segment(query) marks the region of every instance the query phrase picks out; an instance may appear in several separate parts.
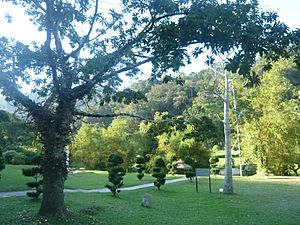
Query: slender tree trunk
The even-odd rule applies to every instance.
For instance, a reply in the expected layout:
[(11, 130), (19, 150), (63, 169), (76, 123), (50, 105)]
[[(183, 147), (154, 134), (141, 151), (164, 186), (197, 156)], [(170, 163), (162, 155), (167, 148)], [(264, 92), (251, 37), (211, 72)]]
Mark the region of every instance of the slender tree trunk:
[(236, 126), (237, 144), (239, 155), (239, 164), (240, 176), (243, 176), (242, 171), (242, 155), (241, 151), (240, 136), (239, 123), (238, 118), (239, 120), (237, 113), (237, 107), (235, 95), (234, 85), (233, 80), (231, 85), (232, 89), (233, 101), (234, 112), (235, 110), (235, 115), (237, 123)]
[(224, 77), (225, 81), (224, 108), (224, 125), (225, 145), (225, 180), (224, 184), (223, 193), (228, 194), (232, 194), (233, 192), (233, 188), (232, 169), (232, 165), (231, 144), (231, 130), (229, 122), (229, 81), (227, 72), (225, 71)]

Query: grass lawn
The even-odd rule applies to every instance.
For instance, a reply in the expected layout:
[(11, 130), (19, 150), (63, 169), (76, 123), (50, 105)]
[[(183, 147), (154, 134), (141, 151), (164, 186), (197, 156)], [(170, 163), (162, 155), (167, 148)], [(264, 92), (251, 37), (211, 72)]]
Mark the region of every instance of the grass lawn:
[[(84, 172), (69, 174), (66, 182), (65, 183), (65, 188), (74, 189), (78, 188), (83, 189), (93, 189), (104, 188), (108, 180), (107, 172), (103, 171), (84, 171)], [(22, 168), (26, 168), (31, 167), (26, 165), (9, 165), (7, 164), (5, 169), (1, 171), (2, 177), (0, 181), (0, 192), (9, 191), (13, 191), (28, 190), (28, 187), (26, 186), (26, 182), (32, 181), (32, 178), (23, 176), (22, 173)], [(124, 187), (132, 186), (141, 184), (154, 182), (155, 178), (152, 177), (151, 174), (145, 174), (144, 178), (140, 181), (136, 178), (137, 173), (127, 173), (124, 179)], [(178, 178), (178, 176), (167, 176), (167, 179), (171, 179)]]
[[(218, 188), (222, 187), (223, 181), (223, 177), (217, 177), (212, 179), (212, 189), (213, 193), (208, 193), (207, 178), (200, 178), (199, 194), (195, 192), (195, 184), (188, 181), (166, 185), (162, 187), (162, 191), (158, 191), (153, 187), (132, 191), (127, 191), (121, 192), (119, 197), (115, 198), (109, 193), (95, 193), (91, 194), (73, 193), (67, 193), (65, 199), (71, 215), (65, 220), (53, 220), (47, 221), (43, 218), (39, 218), (34, 216), (38, 209), (40, 204), (40, 200), (33, 201), (25, 197), (13, 197), (0, 199), (0, 224), (41, 224), (62, 225), (66, 224), (75, 225), (90, 225), (94, 224), (113, 225), (235, 225), (296, 225), (300, 224), (300, 178), (294, 177), (252, 177), (234, 178), (235, 195), (225, 195), (218, 193)], [(153, 205), (149, 208), (142, 208), (140, 204), (142, 197), (145, 193), (150, 193), (153, 197)]]

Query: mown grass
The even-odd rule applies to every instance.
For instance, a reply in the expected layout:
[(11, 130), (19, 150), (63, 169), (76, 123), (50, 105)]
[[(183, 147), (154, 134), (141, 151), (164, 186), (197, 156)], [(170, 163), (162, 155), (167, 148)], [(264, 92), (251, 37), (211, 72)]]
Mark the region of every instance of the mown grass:
[(23, 176), (22, 173), (22, 168), (27, 168), (32, 166), (24, 165), (12, 165), (6, 164), (6, 165), (5, 169), (1, 171), (0, 190), (1, 191), (12, 191), (27, 190), (28, 188), (26, 185), (27, 182), (32, 181), (32, 178)]
[[(108, 181), (107, 171), (85, 171), (78, 173), (70, 173), (65, 183), (65, 188), (74, 189), (95, 189), (104, 188), (104, 187)], [(31, 167), (26, 165), (9, 165), (7, 164), (5, 169), (2, 172), (1, 170), (2, 178), (0, 181), (0, 192), (9, 191), (13, 191), (28, 190), (28, 187), (26, 185), (27, 182), (32, 181), (32, 178), (23, 176), (22, 173), (22, 168), (26, 168)], [(145, 176), (141, 181), (137, 179), (136, 173), (127, 173), (124, 179), (124, 187), (132, 186), (141, 184), (154, 182), (155, 178), (152, 177), (151, 174), (145, 174)], [(167, 179), (171, 179), (178, 178), (178, 176), (167, 176)]]
[[(158, 191), (153, 187), (132, 191), (125, 191), (120, 193), (119, 197), (115, 198), (109, 193), (96, 193), (92, 194), (74, 193), (67, 193), (65, 199), (70, 212), (69, 216), (64, 220), (48, 220), (34, 216), (39, 207), (40, 201), (33, 201), (25, 197), (13, 197), (1, 199), (0, 210), (0, 224), (41, 224), (62, 225), (66, 224), (77, 225), (85, 224), (122, 225), (215, 225), (231, 225), (235, 224), (242, 225), (296, 225), (300, 224), (300, 179), (288, 177), (271, 177), (263, 178), (259, 177), (243, 178), (236, 177), (234, 180), (235, 192), (238, 194), (230, 195), (219, 194), (218, 189), (223, 185), (223, 177), (218, 177), (212, 179), (212, 194), (208, 193), (207, 178), (200, 178), (199, 194), (195, 192), (195, 183), (188, 181), (166, 185), (162, 187), (162, 191)], [(141, 202), (142, 196), (146, 193), (150, 193), (153, 197), (153, 205), (149, 208), (145, 208), (141, 207)]]

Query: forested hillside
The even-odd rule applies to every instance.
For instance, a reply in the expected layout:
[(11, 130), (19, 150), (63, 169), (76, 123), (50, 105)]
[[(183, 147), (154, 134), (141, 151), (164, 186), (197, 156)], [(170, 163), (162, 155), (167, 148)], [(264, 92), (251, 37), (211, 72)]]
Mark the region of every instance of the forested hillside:
[[(217, 155), (220, 159), (218, 163), (218, 169), (224, 168), (223, 152), (224, 146), (223, 124), (220, 120), (223, 116), (223, 102), (218, 93), (222, 93), (224, 89), (222, 77), (207, 69), (198, 73), (186, 74), (179, 74), (175, 81), (165, 82), (156, 82), (142, 81), (133, 85), (131, 89), (139, 92), (147, 98), (134, 103), (126, 104), (113, 102), (105, 103), (103, 107), (101, 101), (90, 105), (85, 109), (92, 113), (99, 113), (99, 105), (107, 110), (100, 113), (115, 113), (124, 112), (145, 117), (143, 121), (134, 118), (124, 117), (86, 120), (75, 135), (72, 147), (72, 161), (88, 168), (99, 169), (105, 169), (107, 157), (111, 153), (120, 153), (125, 159), (126, 168), (134, 167), (137, 155), (145, 156), (149, 169), (156, 157), (162, 157), (166, 159), (170, 170), (173, 163), (180, 159), (191, 158), (197, 167), (208, 166), (209, 158)], [(238, 151), (241, 147), (241, 160), (243, 168), (247, 165), (256, 165), (260, 172), (282, 175), (297, 174), (299, 163), (300, 149), (299, 145), (300, 137), (299, 102), (299, 72), (290, 60), (280, 60), (274, 64), (272, 70), (263, 73), (263, 61), (261, 59), (253, 69), (259, 79), (255, 85), (249, 85), (249, 80), (242, 78), (236, 74), (231, 74), (232, 84), (230, 101), (231, 105), (230, 119), (233, 126), (232, 133), (233, 140), (232, 145), (234, 167), (239, 167)], [(239, 131), (240, 144), (237, 142), (237, 127)], [(179, 78), (183, 83), (178, 84)]]

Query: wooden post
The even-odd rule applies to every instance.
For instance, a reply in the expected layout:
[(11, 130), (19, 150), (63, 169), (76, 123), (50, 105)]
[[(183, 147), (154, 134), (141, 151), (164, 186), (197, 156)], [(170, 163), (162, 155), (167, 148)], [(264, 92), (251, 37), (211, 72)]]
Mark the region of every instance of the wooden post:
[(211, 178), (209, 174), (209, 193), (211, 193)]

